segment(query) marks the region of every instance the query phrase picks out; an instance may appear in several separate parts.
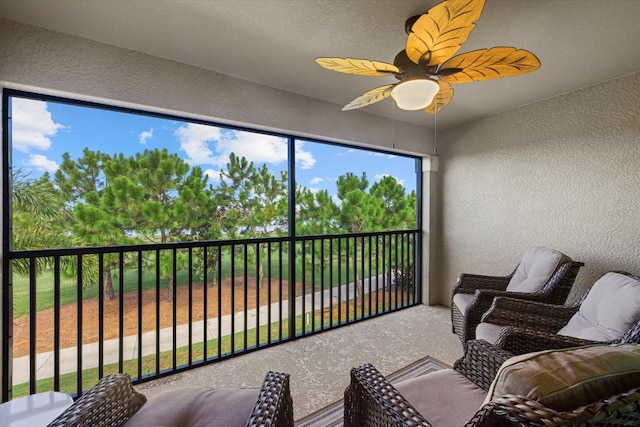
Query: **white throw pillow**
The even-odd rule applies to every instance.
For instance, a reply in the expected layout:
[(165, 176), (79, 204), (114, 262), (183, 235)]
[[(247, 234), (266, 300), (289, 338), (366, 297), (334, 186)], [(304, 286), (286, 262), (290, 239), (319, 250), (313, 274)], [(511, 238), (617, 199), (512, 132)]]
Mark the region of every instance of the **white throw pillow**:
[(531, 246), (527, 250), (522, 260), (518, 266), (506, 289), (507, 291), (516, 292), (534, 293), (538, 291), (546, 284), (553, 274), (560, 266), (564, 262), (570, 261), (569, 258), (560, 252), (549, 248), (536, 246)]
[(640, 320), (640, 281), (620, 273), (608, 272), (594, 283), (587, 296), (581, 305), (579, 310), (557, 334), (602, 342), (609, 341), (619, 338), (631, 328), (634, 324)]

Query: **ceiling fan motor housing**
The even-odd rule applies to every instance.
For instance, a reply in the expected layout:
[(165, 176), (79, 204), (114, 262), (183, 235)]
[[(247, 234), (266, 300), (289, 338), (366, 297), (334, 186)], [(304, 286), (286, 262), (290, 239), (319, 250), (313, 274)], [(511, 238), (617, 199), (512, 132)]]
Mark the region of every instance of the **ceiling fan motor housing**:
[(396, 56), (393, 63), (401, 71), (394, 75), (399, 81), (414, 79), (424, 79), (437, 75), (437, 66), (422, 66), (413, 62), (407, 55), (405, 50), (401, 50)]

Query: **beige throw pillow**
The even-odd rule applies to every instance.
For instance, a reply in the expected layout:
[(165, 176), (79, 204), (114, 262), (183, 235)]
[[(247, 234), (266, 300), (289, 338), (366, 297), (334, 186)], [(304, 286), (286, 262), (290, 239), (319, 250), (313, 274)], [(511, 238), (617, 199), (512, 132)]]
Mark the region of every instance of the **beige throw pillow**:
[(508, 394), (519, 395), (538, 402), (556, 411), (568, 411), (629, 390), (640, 386), (640, 345), (632, 344), (606, 345), (600, 344), (559, 350), (552, 350), (521, 355), (508, 359), (501, 367), (488, 393), (484, 403)]

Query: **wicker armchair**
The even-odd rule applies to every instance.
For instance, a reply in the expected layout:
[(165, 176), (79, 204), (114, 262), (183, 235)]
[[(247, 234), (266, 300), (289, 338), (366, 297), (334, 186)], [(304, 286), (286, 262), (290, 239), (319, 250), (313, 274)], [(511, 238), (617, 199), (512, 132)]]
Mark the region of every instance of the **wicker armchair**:
[[(565, 255), (551, 249), (538, 247), (530, 247), (525, 254), (522, 261), (509, 276), (490, 276), (464, 273), (460, 275), (452, 293), (451, 308), (452, 331), (458, 335), (463, 344), (470, 340), (475, 339), (475, 328), (480, 323), (482, 315), (489, 309), (495, 297), (506, 296), (526, 300), (537, 301), (552, 304), (564, 304), (570, 292), (579, 270), (584, 264), (580, 262), (573, 261)], [(534, 263), (536, 255), (548, 258), (552, 256), (551, 261), (557, 263), (557, 267), (546, 278), (542, 278), (542, 284), (534, 291), (519, 291), (517, 285), (513, 284), (515, 275), (520, 271), (531, 267), (525, 266), (523, 262)]]
[[(555, 410), (532, 398), (514, 394), (506, 394), (500, 397), (485, 397), (487, 401), (468, 403), (470, 391), (487, 394), (486, 376), (496, 375), (498, 364), (505, 360), (507, 365), (516, 358), (506, 359), (511, 355), (481, 340), (469, 341), (464, 357), (456, 362), (452, 371), (463, 376), (461, 380), (449, 375), (435, 378), (439, 371), (424, 375), (419, 379), (422, 389), (408, 393), (409, 401), (399, 389), (405, 390), (415, 386), (403, 384), (414, 380), (406, 380), (395, 385), (390, 384), (382, 374), (369, 364), (351, 370), (351, 381), (345, 392), (344, 426), (349, 427), (376, 426), (465, 426), (469, 427), (506, 426), (533, 426), (640, 425), (640, 387), (626, 388), (630, 382), (636, 381), (640, 372), (639, 360), (640, 354), (635, 353), (635, 366), (634, 379), (614, 387), (626, 389), (622, 392), (608, 395), (590, 401), (586, 404), (573, 406), (570, 398), (571, 410)], [(490, 388), (488, 396), (495, 396)], [(416, 406), (421, 407), (422, 413)]]
[[(640, 300), (640, 277), (624, 272), (616, 272), (603, 275), (594, 285), (590, 291), (572, 305), (561, 306), (501, 297), (495, 299), (491, 307), (484, 315), (476, 331), (476, 336), (494, 343), (505, 350), (517, 355), (537, 351), (574, 347), (599, 343), (609, 344), (628, 343), (640, 343), (640, 310), (634, 308)], [(573, 318), (580, 317), (579, 311), (589, 304), (591, 312), (597, 304), (616, 307), (614, 315), (617, 321), (628, 327), (615, 334), (610, 331), (616, 330), (609, 328), (610, 335), (599, 339), (590, 339), (578, 329), (567, 328)], [(628, 284), (620, 287), (617, 296), (615, 291), (606, 280), (616, 276), (629, 278)], [(608, 309), (600, 307), (600, 311), (606, 315)], [(593, 323), (608, 324), (601, 320)], [(621, 304), (627, 304), (626, 311)]]
[[(234, 417), (224, 417), (224, 421), (219, 421), (212, 416), (208, 419), (208, 413), (201, 416), (193, 413), (197, 410), (211, 411), (214, 406), (227, 405), (227, 407), (218, 408), (216, 412), (233, 412), (236, 397), (223, 396), (227, 392), (239, 392), (237, 400), (244, 400), (238, 403), (243, 409), (249, 403), (249, 410), (241, 416), (248, 426), (293, 426), (293, 408), (289, 385), (289, 375), (270, 371), (266, 376), (261, 389), (223, 390), (213, 399), (205, 396), (205, 402), (184, 402), (185, 398), (183, 391), (188, 389), (198, 392), (205, 387), (181, 388), (164, 393), (175, 393), (164, 398), (166, 402), (161, 400), (162, 410), (170, 414), (161, 420), (144, 418), (143, 410), (151, 407), (156, 396), (148, 400), (144, 395), (134, 390), (128, 374), (107, 375), (57, 418), (47, 427), (68, 427), (72, 426), (113, 427), (135, 425), (226, 425), (235, 425), (228, 422)], [(178, 420), (175, 415), (183, 409), (187, 413), (184, 418)], [(154, 405), (154, 412), (160, 405)], [(255, 401), (251, 411), (250, 404)], [(165, 416), (156, 414), (156, 418)], [(191, 405), (191, 407), (179, 407)]]

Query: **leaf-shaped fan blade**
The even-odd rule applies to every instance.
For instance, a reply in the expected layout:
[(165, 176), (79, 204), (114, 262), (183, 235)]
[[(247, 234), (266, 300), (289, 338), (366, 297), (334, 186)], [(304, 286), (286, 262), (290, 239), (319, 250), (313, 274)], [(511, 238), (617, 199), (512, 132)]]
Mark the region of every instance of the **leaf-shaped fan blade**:
[(352, 101), (341, 109), (344, 111), (351, 110), (361, 108), (366, 106), (380, 101), (390, 96), (393, 88), (397, 84), (391, 84), (389, 85), (381, 86), (371, 90), (360, 96)]
[(464, 83), (494, 79), (509, 76), (514, 76), (531, 72), (537, 70), (540, 66), (540, 61), (534, 54), (526, 50), (509, 47), (496, 47), (489, 49), (483, 49), (469, 52), (458, 55), (445, 62), (439, 69), (444, 70), (452, 68), (458, 68), (462, 71), (449, 75), (440, 77), (440, 81), (452, 83)]
[(424, 109), (425, 112), (432, 114), (439, 112), (445, 108), (449, 104), (452, 99), (454, 92), (452, 86), (448, 83), (441, 80), (437, 82), (441, 88), (434, 98), (431, 104)]
[(363, 59), (348, 58), (328, 57), (321, 57), (314, 60), (321, 66), (330, 70), (343, 73), (370, 76), (389, 76), (397, 73), (400, 71), (395, 65), (383, 62)]
[(468, 37), (475, 26), (473, 22), (477, 20), (481, 15), (485, 0), (448, 0), (434, 6), (427, 13), (422, 15), (413, 25), (406, 44), (406, 52), (408, 56), (414, 63), (424, 66), (431, 66), (440, 64), (450, 58), (460, 49), (461, 45)]

